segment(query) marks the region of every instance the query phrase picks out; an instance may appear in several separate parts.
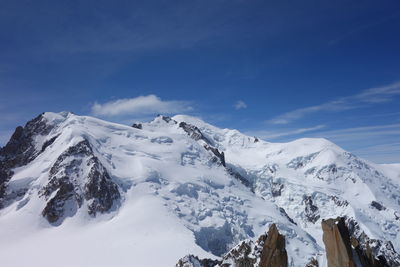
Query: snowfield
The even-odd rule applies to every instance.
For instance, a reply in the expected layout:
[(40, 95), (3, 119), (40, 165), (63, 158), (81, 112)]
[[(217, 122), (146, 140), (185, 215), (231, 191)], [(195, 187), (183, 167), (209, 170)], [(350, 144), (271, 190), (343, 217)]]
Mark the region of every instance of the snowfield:
[[(178, 115), (171, 118), (159, 116), (150, 122), (141, 124), (141, 129), (65, 112), (61, 113), (44, 113), (40, 119), (50, 129), (46, 135), (38, 134), (33, 137), (34, 158), (26, 164), (13, 169), (13, 174), (7, 184), (3, 207), (0, 211), (0, 265), (16, 267), (35, 266), (130, 266), (147, 267), (174, 266), (180, 258), (188, 254), (194, 254), (203, 258), (217, 258), (243, 239), (255, 239), (267, 230), (272, 223), (276, 223), (280, 233), (285, 234), (290, 266), (305, 266), (313, 256), (318, 259), (320, 266), (326, 266), (324, 246), (322, 239), (321, 220), (341, 216), (353, 217), (367, 235), (371, 238), (391, 241), (396, 251), (400, 252), (400, 165), (378, 165), (363, 160), (324, 139), (301, 139), (287, 143), (269, 143), (230, 129), (220, 129), (193, 117)], [(66, 189), (57, 182), (67, 176), (73, 191), (62, 194)], [(94, 189), (88, 191), (88, 178), (100, 176), (104, 179), (92, 184)], [(111, 196), (102, 190), (104, 185), (117, 191)], [(50, 211), (47, 216), (42, 215), (45, 208)]]

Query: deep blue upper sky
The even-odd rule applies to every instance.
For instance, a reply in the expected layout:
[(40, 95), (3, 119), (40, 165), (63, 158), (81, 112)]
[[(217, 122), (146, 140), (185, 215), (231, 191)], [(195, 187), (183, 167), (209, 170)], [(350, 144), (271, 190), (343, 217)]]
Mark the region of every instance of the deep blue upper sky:
[(183, 113), (199, 116), (209, 122), (221, 127), (235, 128), (271, 141), (287, 141), (302, 137), (325, 137), (356, 154), (376, 162), (400, 162), (400, 1), (388, 1), (244, 1), (203, 0), (155, 1), (55, 1), (24, 1), (0, 0), (0, 144), (4, 144), (16, 126), (22, 124), (44, 111), (57, 111), (68, 110), (81, 115), (92, 115), (110, 120), (128, 123), (137, 120), (146, 120), (158, 113), (170, 114)]

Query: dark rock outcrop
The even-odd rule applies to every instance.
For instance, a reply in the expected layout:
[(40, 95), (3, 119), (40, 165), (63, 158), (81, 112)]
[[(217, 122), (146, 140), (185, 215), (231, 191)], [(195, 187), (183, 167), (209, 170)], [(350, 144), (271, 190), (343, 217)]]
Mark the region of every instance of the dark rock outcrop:
[(319, 267), (319, 263), (318, 263), (317, 259), (313, 258), (309, 260), (311, 261), (305, 266), (308, 267)]
[(24, 127), (18, 126), (8, 142), (4, 147), (0, 149), (0, 208), (2, 208), (4, 203), (3, 203), (5, 199), (12, 200), (11, 197), (16, 192), (10, 192), (8, 197), (6, 195), (7, 183), (13, 174), (12, 168), (20, 167), (27, 164), (36, 158), (39, 154), (45, 150), (45, 148), (55, 141), (56, 137), (54, 137), (44, 143), (41, 150), (37, 150), (35, 144), (35, 137), (41, 135), (48, 135), (54, 126), (47, 123), (47, 121), (42, 114), (27, 123)]
[(180, 122), (179, 125), (179, 127), (183, 129), (191, 138), (197, 141), (199, 140), (203, 140), (206, 144), (210, 145), (212, 144), (211, 141), (206, 138), (200, 130), (199, 128), (193, 125), (189, 124), (185, 122)]
[(287, 213), (284, 208), (280, 207), (279, 209), (280, 213), (286, 217), (290, 222), (296, 225), (298, 224), (295, 222), (294, 221)]
[(196, 256), (192, 255), (188, 255), (178, 261), (178, 263), (174, 266), (179, 267), (212, 267), (217, 266), (220, 262), (221, 261), (209, 259), (200, 259)]
[(93, 161), (93, 165), (87, 177), (86, 183), (84, 187), (84, 196), (87, 201), (89, 201), (88, 206), (88, 213), (95, 216), (98, 212), (103, 213), (109, 211), (113, 207), (114, 203), (119, 201), (120, 197), (118, 186), (113, 182), (108, 173), (105, 169), (95, 157), (92, 161)]
[(41, 151), (41, 152), (45, 151), (47, 147), (48, 147), (52, 144), (53, 144), (56, 139), (57, 139), (59, 135), (55, 136), (51, 138), (50, 139), (45, 141), (42, 146)]
[(201, 140), (205, 143), (204, 148), (209, 151), (215, 156), (211, 158), (212, 163), (217, 163), (225, 167), (228, 173), (236, 179), (243, 183), (244, 185), (248, 187), (253, 191), (255, 190), (252, 187), (252, 183), (237, 171), (236, 171), (234, 167), (227, 164), (225, 159), (225, 155), (223, 151), (220, 152), (215, 146), (214, 148), (213, 142), (206, 137), (201, 131), (198, 127), (185, 122), (180, 122), (179, 127), (183, 129), (191, 138), (197, 141)]
[[(76, 210), (80, 207), (82, 203), (82, 199), (79, 194), (75, 190), (74, 185), (69, 181), (67, 177), (62, 178), (57, 181), (53, 181), (52, 187), (57, 190), (55, 195), (48, 201), (45, 207), (42, 212), (42, 215), (51, 223), (56, 223), (64, 216), (67, 211), (70, 215), (75, 214)], [(50, 187), (46, 188), (47, 192), (53, 192)], [(68, 208), (68, 211), (65, 209)]]
[(48, 135), (54, 126), (46, 123), (46, 119), (44, 118), (43, 114), (42, 114), (27, 123), (24, 127), (18, 126), (12, 136), (8, 143), (0, 151), (0, 155), (3, 159), (2, 161), (8, 166), (6, 167), (12, 168), (25, 165), (30, 162), (39, 155), (41, 151), (37, 151), (34, 144), (34, 137), (40, 135)]
[(383, 241), (369, 238), (361, 229), (357, 222), (350, 218), (338, 217), (340, 218), (323, 221), (322, 220), (323, 238), (326, 248), (328, 267), (335, 266), (355, 266), (354, 262), (359, 262), (362, 267), (391, 267), (400, 266), (400, 255), (395, 251), (391, 241)]
[(177, 122), (170, 117), (169, 116), (157, 115), (161, 117), (161, 119), (168, 123), (172, 121), (172, 122), (176, 124)]
[(271, 193), (273, 197), (276, 197), (281, 196), (282, 192), (282, 191), (284, 188), (284, 184), (279, 182), (280, 181), (274, 182), (272, 180), (271, 185)]
[(233, 262), (233, 266), (242, 267), (251, 267), (256, 265), (257, 261), (260, 257), (265, 241), (267, 237), (267, 234), (262, 234), (255, 243), (250, 240), (246, 240), (241, 242), (224, 255), (223, 260), (222, 258), (221, 266), (225, 267), (229, 267)]
[(346, 218), (346, 225), (349, 230), (350, 240), (351, 238), (351, 244), (356, 253), (354, 253), (358, 256), (359, 260), (364, 267), (374, 267), (383, 266), (394, 267), (400, 266), (400, 256), (395, 250), (391, 242), (374, 239), (369, 238), (365, 232), (361, 230), (360, 226), (356, 221), (351, 218)]
[(336, 196), (330, 196), (330, 199), (334, 202), (336, 206), (341, 207), (348, 206), (349, 204), (350, 203), (346, 200), (340, 199)]
[(223, 150), (221, 153), (218, 149), (208, 145), (204, 145), (205, 149), (210, 151), (215, 155), (214, 162), (220, 162), (221, 165), (225, 167), (226, 167), (225, 156)]
[(8, 181), (12, 175), (12, 171), (8, 168), (6, 167), (4, 163), (0, 161), (0, 210), (3, 206), (3, 202), (5, 197), (7, 184)]
[(317, 206), (313, 204), (312, 196), (307, 196), (306, 194), (303, 198), (303, 202), (305, 205), (305, 216), (309, 222), (310, 221), (311, 223), (315, 223), (320, 217), (319, 213), (318, 208)]
[(134, 128), (141, 129), (142, 129), (142, 124), (140, 123), (133, 123), (132, 127)]
[(387, 209), (380, 203), (376, 201), (372, 201), (371, 203), (371, 207), (372, 207), (380, 211)]
[(179, 127), (183, 129), (191, 138), (197, 141), (201, 140), (205, 142), (204, 147), (207, 150), (213, 153), (215, 157), (211, 159), (213, 160), (212, 161), (216, 163), (219, 162), (222, 166), (226, 167), (225, 156), (223, 151), (220, 152), (217, 148), (214, 147), (212, 142), (203, 134), (199, 128), (193, 125), (189, 124), (185, 122), (179, 122)]
[[(350, 267), (356, 266), (367, 267), (396, 267), (400, 266), (400, 255), (395, 251), (391, 242), (371, 239), (361, 230), (357, 222), (350, 218), (339, 217), (335, 219), (322, 220), (323, 240), (325, 245), (328, 267)], [(288, 266), (288, 256), (285, 247), (285, 237), (279, 233), (275, 224), (271, 224), (268, 233), (261, 235), (257, 241), (247, 240), (242, 241), (223, 256), (221, 261), (209, 260), (201, 260), (191, 255), (187, 256), (179, 261), (176, 266), (190, 266), (209, 267), (213, 266), (226, 267), (281, 267)], [(318, 267), (319, 263), (315, 257), (312, 257), (306, 265), (306, 267)], [(196, 259), (191, 261), (187, 259)]]
[(261, 235), (256, 242), (249, 240), (245, 240), (241, 242), (224, 255), (222, 256), (222, 260), (218, 261), (209, 259), (200, 259), (192, 255), (189, 255), (179, 260), (176, 266), (179, 267), (187, 266), (210, 267), (216, 266), (227, 267), (253, 267), (257, 266), (262, 267), (284, 267), (288, 266), (288, 262), (287, 253), (285, 247), (285, 237), (279, 233), (275, 224), (272, 224), (267, 234)]
[(339, 218), (335, 219), (322, 220), (323, 240), (325, 246), (328, 264), (329, 267), (354, 267), (354, 264), (350, 242), (350, 238), (349, 234), (344, 218)]
[(241, 174), (237, 171), (236, 171), (232, 165), (228, 165), (228, 167), (226, 167), (227, 172), (236, 179), (238, 180), (247, 187), (249, 187), (253, 193), (254, 191), (253, 184)]
[(59, 156), (50, 171), (50, 178), (48, 183), (40, 192), (41, 196), (45, 197), (47, 201), (46, 206), (41, 214), (51, 223), (60, 224), (66, 216), (73, 215), (83, 205), (83, 200), (87, 201), (88, 214), (95, 216), (98, 212), (103, 213), (108, 211), (116, 204), (118, 204), (120, 197), (118, 186), (114, 183), (106, 170), (99, 160), (94, 154), (88, 140), (84, 140), (69, 148)]

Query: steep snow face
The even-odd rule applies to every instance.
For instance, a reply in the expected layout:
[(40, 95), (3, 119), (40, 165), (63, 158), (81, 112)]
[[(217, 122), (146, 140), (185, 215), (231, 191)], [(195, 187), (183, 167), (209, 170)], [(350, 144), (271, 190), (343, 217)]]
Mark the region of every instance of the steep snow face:
[[(274, 144), (244, 135), (235, 130), (217, 128), (193, 117), (178, 115), (172, 118), (159, 116), (149, 123), (144, 123), (139, 127), (132, 127), (66, 113), (44, 113), (20, 131), (10, 146), (0, 151), (0, 202), (4, 204), (0, 212), (0, 256), (5, 266), (24, 266), (28, 265), (57, 266), (131, 266), (134, 261), (136, 266), (173, 266), (178, 259), (189, 253), (203, 258), (220, 256), (241, 240), (259, 236), (274, 222), (286, 239), (290, 266), (305, 266), (313, 256), (324, 266), (324, 253), (320, 225), (322, 219), (346, 215), (358, 221), (362, 230), (372, 238), (392, 241), (396, 250), (400, 250), (399, 221), (399, 181), (386, 176), (382, 166), (377, 167), (358, 158), (324, 139), (301, 139), (290, 143)], [(29, 257), (15, 257), (22, 253)], [(65, 257), (67, 251), (74, 257)]]

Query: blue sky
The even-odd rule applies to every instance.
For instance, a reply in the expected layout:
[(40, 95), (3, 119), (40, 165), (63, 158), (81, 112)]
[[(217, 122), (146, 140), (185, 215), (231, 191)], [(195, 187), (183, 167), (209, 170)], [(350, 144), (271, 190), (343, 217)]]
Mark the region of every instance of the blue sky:
[(206, 1), (89, 1), (0, 1), (0, 144), (5, 144), (14, 128), (44, 111), (59, 111), (68, 110), (81, 115), (92, 115), (109, 120), (128, 123), (138, 120), (147, 120), (159, 113), (168, 114), (183, 113), (198, 116), (220, 127), (236, 128), (246, 133), (259, 136), (269, 141), (288, 141), (302, 137), (325, 137), (357, 155), (379, 163), (400, 162), (400, 1), (224, 1), (220, 0)]

